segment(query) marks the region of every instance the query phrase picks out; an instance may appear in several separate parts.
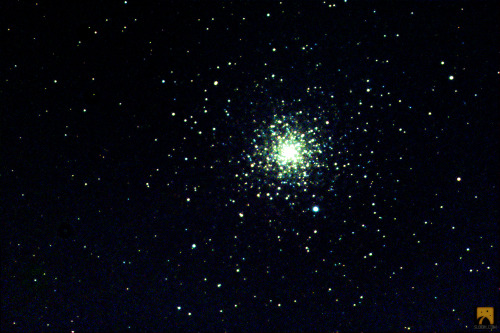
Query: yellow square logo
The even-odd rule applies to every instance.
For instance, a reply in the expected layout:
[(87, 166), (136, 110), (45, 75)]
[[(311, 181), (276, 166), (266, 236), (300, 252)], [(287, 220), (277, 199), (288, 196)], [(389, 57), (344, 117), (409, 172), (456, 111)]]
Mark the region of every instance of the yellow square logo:
[(494, 307), (477, 307), (476, 310), (476, 321), (477, 325), (494, 325)]

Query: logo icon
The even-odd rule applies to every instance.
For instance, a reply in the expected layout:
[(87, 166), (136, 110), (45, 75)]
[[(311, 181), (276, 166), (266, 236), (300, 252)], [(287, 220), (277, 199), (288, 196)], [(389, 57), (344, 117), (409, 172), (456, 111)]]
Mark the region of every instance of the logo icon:
[(494, 323), (494, 308), (492, 307), (477, 307), (476, 310), (476, 325), (493, 325)]
[(498, 327), (495, 325), (495, 320), (494, 307), (477, 307), (476, 309), (475, 318), (475, 322), (474, 329), (495, 329)]

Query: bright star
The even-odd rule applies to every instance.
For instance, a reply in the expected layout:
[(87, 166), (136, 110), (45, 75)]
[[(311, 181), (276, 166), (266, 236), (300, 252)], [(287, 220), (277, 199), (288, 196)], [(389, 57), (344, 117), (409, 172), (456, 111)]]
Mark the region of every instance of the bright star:
[(319, 212), (319, 207), (318, 206), (314, 206), (312, 209), (313, 212), (315, 213)]

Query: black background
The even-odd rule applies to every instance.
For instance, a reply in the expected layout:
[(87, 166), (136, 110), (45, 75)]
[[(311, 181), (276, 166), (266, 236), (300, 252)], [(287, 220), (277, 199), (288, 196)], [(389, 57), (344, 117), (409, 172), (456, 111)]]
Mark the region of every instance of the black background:
[[(10, 2), (2, 5), (1, 98), (2, 129), (1, 134), (2, 306), (1, 331), (105, 330), (302, 331), (363, 330), (460, 330), (473, 328), (470, 314), (476, 306), (498, 306), (498, 122), (499, 34), (497, 1), (308, 2), (246, 1), (188, 1), (132, 2)], [(257, 126), (278, 111), (294, 117), (294, 108), (276, 109), (278, 101), (296, 102), (306, 109), (320, 105), (332, 126), (317, 136), (332, 155), (324, 155), (323, 177), (303, 194), (289, 187), (293, 199), (269, 201), (250, 185), (267, 183), (266, 175), (252, 174), (244, 181), (234, 176), (248, 169), (247, 155)], [(330, 164), (338, 155), (351, 166), (337, 170)], [(306, 127), (315, 115), (311, 110), (303, 121)], [(311, 212), (313, 204), (321, 209), (316, 215)]]

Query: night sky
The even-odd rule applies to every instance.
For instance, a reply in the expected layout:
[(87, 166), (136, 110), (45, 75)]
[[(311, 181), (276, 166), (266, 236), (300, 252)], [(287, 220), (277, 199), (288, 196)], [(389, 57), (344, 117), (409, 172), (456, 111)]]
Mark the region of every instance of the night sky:
[(476, 306), (499, 306), (499, 207), (499, 62), (500, 38), (499, 1), (384, 1), (156, 1), (59, 2), (44, 0), (1, 3), (2, 29), (0, 104), (2, 125), (1, 136), (1, 331), (313, 331), (354, 330), (377, 331), (472, 330)]

